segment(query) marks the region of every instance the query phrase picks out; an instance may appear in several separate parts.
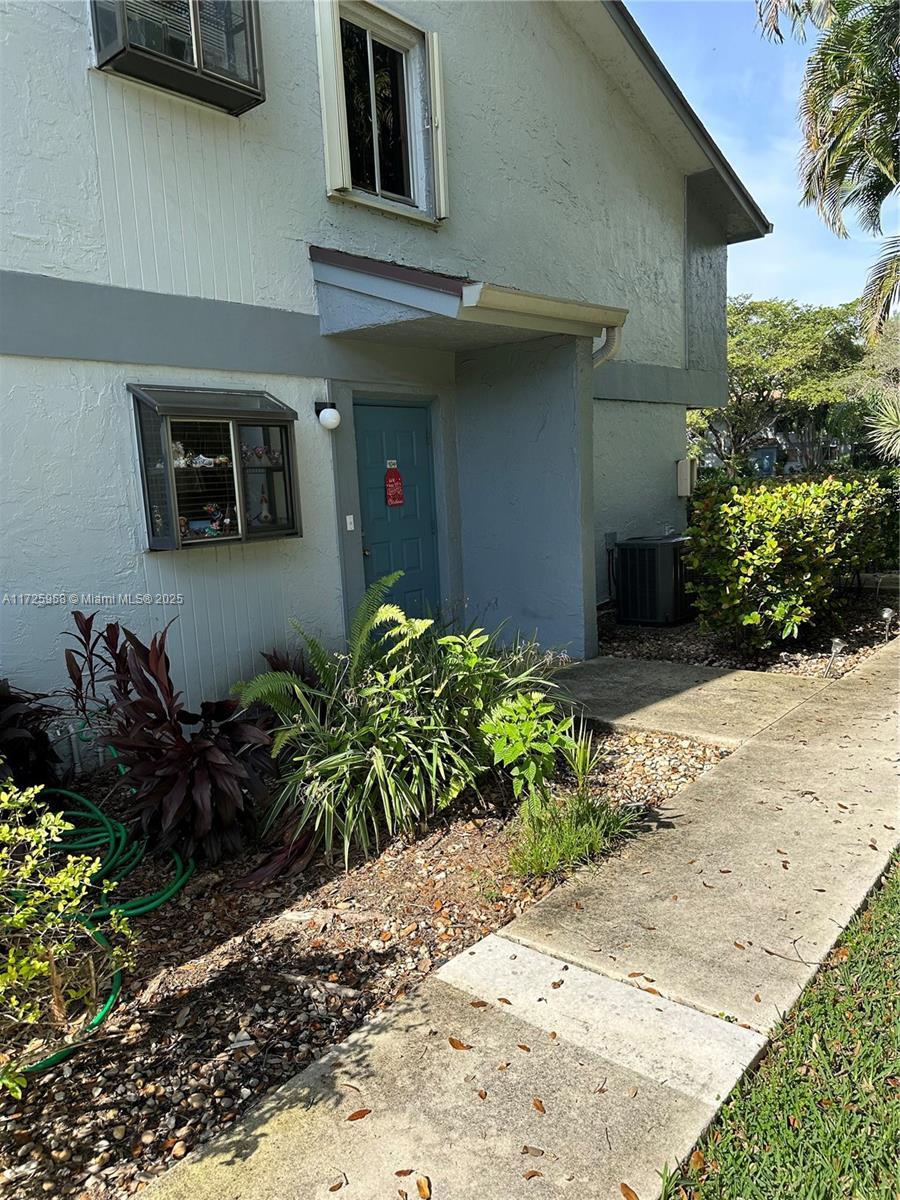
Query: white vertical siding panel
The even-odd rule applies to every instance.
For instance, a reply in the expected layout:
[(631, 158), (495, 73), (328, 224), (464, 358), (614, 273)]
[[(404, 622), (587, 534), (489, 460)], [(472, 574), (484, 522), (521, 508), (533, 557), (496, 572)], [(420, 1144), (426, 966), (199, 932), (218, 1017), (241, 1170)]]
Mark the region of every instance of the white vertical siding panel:
[(172, 162), (177, 201), (181, 224), (184, 253), (185, 293), (189, 295), (202, 295), (201, 255), (197, 223), (197, 214), (194, 202), (187, 115), (184, 106), (173, 103), (173, 131)]
[(109, 187), (115, 194), (116, 200), (115, 207), (120, 223), (120, 237), (122, 249), (122, 278), (112, 280), (118, 286), (142, 287), (141, 247), (139, 242), (131, 158), (130, 159), (126, 107), (126, 92), (120, 87), (114, 87), (107, 84), (106, 91), (108, 104), (109, 136), (111, 155), (109, 165)]
[(115, 285), (216, 299), (252, 302), (254, 297), (250, 244), (250, 205), (243, 161), (242, 133), (237, 121), (172, 96), (97, 73), (90, 80), (105, 237), (108, 250), (110, 282)]
[(225, 244), (232, 232), (226, 228), (223, 215), (223, 205), (222, 188), (220, 182), (217, 145), (218, 121), (214, 115), (204, 113), (202, 121), (203, 128), (202, 147), (205, 179), (204, 183), (208, 208), (214, 295), (218, 297), (229, 296), (227, 263)]
[(188, 143), (188, 159), (190, 166), (190, 200), (195, 214), (199, 276), (197, 294), (206, 297), (216, 298), (215, 276), (207, 181), (203, 151), (203, 133), (195, 114), (191, 113), (185, 125)]
[(175, 150), (175, 125), (180, 114), (171, 101), (167, 100), (165, 104), (160, 103), (157, 110), (157, 145), (159, 156), (159, 185), (168, 249), (168, 263), (172, 291), (176, 294), (188, 294), (182, 223), (182, 207), (179, 196), (176, 173), (177, 161)]
[(146, 218), (149, 222), (153, 247), (156, 276), (155, 290), (170, 293), (174, 290), (171, 263), (171, 253), (161, 167), (159, 111), (166, 104), (153, 95), (151, 104), (145, 94), (141, 97), (141, 135), (140, 142), (144, 158), (145, 170)]
[(110, 283), (121, 284), (125, 277), (125, 257), (118, 191), (116, 186), (109, 106), (109, 92), (106, 77), (99, 72), (90, 72), (89, 84), (103, 219)]
[(125, 127), (125, 144), (132, 187), (131, 191), (136, 231), (136, 242), (139, 253), (139, 287), (154, 291), (159, 290), (154, 233), (148, 199), (148, 173), (143, 141), (142, 114), (141, 107), (142, 89), (122, 90)]
[(243, 133), (239, 122), (234, 122), (231, 128), (231, 152), (229, 156), (232, 195), (234, 200), (236, 244), (239, 256), (241, 283), (241, 299), (247, 303), (253, 303), (255, 299), (251, 250), (251, 229), (249, 217), (245, 171)]

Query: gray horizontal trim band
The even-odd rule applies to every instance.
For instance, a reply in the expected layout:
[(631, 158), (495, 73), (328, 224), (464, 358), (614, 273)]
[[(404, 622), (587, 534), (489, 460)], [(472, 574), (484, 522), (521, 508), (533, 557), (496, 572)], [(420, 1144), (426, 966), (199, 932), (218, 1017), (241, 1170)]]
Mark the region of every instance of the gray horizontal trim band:
[(719, 407), (725, 404), (727, 397), (727, 374), (722, 372), (675, 368), (652, 364), (632, 363), (613, 360), (595, 370), (593, 381), (595, 399), (670, 403), (695, 408)]
[(439, 383), (453, 379), (454, 357), (451, 353), (342, 339), (338, 342), (321, 336), (317, 316), (246, 304), (157, 293), (10, 271), (0, 271), (0, 353), (17, 356), (114, 362), (370, 382)]

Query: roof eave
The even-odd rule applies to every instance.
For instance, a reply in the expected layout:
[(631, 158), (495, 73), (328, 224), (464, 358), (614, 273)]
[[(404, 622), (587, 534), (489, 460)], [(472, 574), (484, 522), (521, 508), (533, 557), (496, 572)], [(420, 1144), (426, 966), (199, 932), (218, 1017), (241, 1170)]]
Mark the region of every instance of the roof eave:
[(773, 226), (729, 163), (679, 88), (622, 0), (603, 0), (604, 6), (621, 34), (655, 82), (721, 180), (732, 202), (731, 220), (727, 241), (731, 243), (763, 237), (772, 232)]

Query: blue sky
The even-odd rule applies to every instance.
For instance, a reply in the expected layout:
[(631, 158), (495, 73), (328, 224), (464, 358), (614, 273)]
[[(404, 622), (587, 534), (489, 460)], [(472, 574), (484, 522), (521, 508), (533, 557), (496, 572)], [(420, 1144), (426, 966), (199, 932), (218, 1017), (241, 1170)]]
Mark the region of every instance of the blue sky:
[(759, 298), (782, 297), (809, 303), (836, 304), (859, 296), (868, 267), (877, 255), (877, 240), (857, 235), (843, 241), (827, 230), (814, 210), (800, 207), (796, 165), (799, 143), (796, 113), (803, 68), (813, 41), (800, 44), (788, 39), (781, 45), (764, 40), (757, 29), (753, 0), (626, 0), (631, 12), (700, 118), (776, 229), (767, 238), (729, 247), (729, 294), (747, 292)]

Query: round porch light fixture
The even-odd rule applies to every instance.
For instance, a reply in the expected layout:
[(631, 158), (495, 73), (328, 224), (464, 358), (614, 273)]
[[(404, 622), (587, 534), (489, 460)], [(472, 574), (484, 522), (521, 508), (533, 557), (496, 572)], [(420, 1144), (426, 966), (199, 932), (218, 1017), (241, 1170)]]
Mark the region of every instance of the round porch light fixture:
[(318, 402), (315, 407), (319, 422), (324, 429), (331, 431), (336, 430), (341, 423), (341, 417), (340, 413), (333, 403), (328, 403)]

